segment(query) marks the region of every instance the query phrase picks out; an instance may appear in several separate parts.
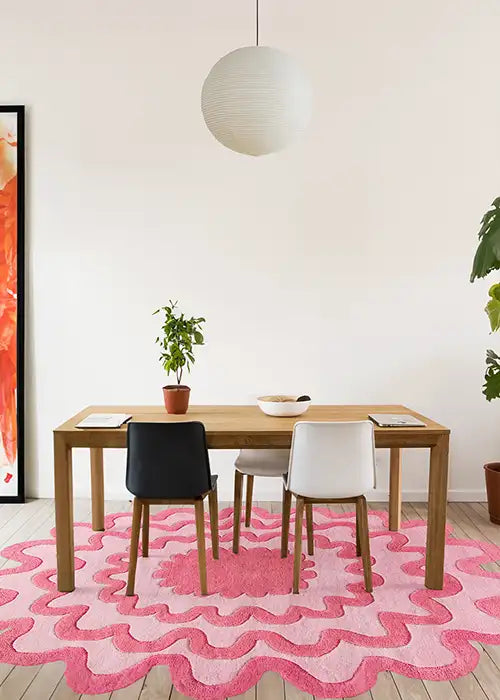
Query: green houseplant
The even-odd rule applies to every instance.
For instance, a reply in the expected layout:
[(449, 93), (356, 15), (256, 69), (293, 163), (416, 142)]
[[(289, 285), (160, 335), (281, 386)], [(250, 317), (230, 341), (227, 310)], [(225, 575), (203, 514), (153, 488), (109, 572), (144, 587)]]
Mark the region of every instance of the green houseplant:
[(156, 339), (156, 343), (160, 345), (161, 351), (159, 359), (168, 375), (174, 374), (178, 383), (164, 386), (163, 390), (165, 406), (168, 413), (177, 414), (186, 414), (189, 404), (190, 388), (181, 383), (184, 371), (189, 372), (195, 361), (194, 352), (194, 347), (205, 344), (201, 325), (206, 321), (203, 317), (194, 317), (188, 318), (178, 310), (177, 303), (170, 300), (168, 305), (159, 308), (153, 314), (163, 314), (161, 333)]
[[(490, 208), (483, 217), (479, 234), (479, 244), (474, 258), (470, 281), (486, 277), (491, 271), (500, 269), (500, 197), (496, 197)], [(495, 462), (484, 465), (490, 521), (500, 525), (500, 462)], [(500, 357), (494, 350), (488, 349), (486, 355), (486, 363), (485, 380), (483, 386), (483, 393), (488, 401), (500, 397)], [(500, 284), (496, 283), (489, 289), (489, 299), (486, 305), (485, 310), (488, 316), (492, 333), (500, 330)]]

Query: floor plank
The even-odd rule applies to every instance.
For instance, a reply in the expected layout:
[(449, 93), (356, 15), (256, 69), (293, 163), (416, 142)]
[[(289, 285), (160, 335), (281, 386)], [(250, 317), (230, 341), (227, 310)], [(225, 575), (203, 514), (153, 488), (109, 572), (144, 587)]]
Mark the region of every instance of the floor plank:
[(284, 681), (277, 673), (271, 672), (265, 672), (257, 685), (257, 691), (256, 696), (257, 700), (284, 700), (285, 697), (284, 692)]
[[(48, 502), (11, 535), (8, 539), (4, 541), (0, 547), (2, 549), (11, 545), (25, 540), (38, 539), (42, 539), (50, 534), (50, 528), (54, 523), (53, 517), (54, 513), (52, 503)], [(0, 568), (9, 568), (19, 566), (19, 563), (0, 556)]]
[(6, 678), (0, 687), (0, 700), (12, 700), (20, 698), (26, 690), (40, 670), (41, 666), (18, 666), (13, 669)]
[(232, 696), (231, 698), (227, 698), (227, 700), (256, 700), (256, 686), (254, 686), (254, 687), (248, 690), (244, 693), (236, 696)]
[(457, 538), (480, 539), (484, 539), (477, 527), (463, 511), (459, 508), (457, 504), (451, 504), (448, 510), (447, 521), (452, 527), (452, 536)]
[(310, 694), (305, 692), (298, 689), (287, 681), (284, 681), (284, 691), (286, 700), (314, 700), (314, 697)]
[(14, 666), (9, 664), (5, 664), (4, 663), (0, 664), (0, 686), (14, 668)]
[(498, 669), (489, 656), (484, 652), (480, 654), (479, 662), (473, 673), (489, 700), (500, 700), (500, 678)]
[(457, 700), (458, 698), (457, 694), (452, 684), (448, 681), (429, 681), (427, 680), (423, 682), (431, 700)]
[(500, 646), (481, 644), (482, 647), (488, 655), (492, 661), (495, 666), (496, 666), (500, 684)]
[(377, 682), (371, 691), (373, 700), (401, 700), (401, 697), (391, 673), (386, 671), (378, 674)]
[[(388, 511), (388, 503), (384, 502), (380, 502), (370, 501), (368, 504), (369, 511), (370, 510), (386, 512)], [(351, 506), (351, 510), (354, 510), (353, 506)]]
[(118, 690), (114, 691), (111, 695), (111, 700), (139, 700), (145, 681), (144, 677), (131, 685), (125, 688)]
[[(50, 700), (79, 700), (80, 694), (75, 692), (70, 689), (66, 682), (64, 677), (62, 677), (54, 692), (50, 697)], [(9, 699), (14, 700), (14, 698)], [(42, 698), (39, 699), (42, 700)]]
[(61, 679), (65, 670), (65, 662), (54, 662), (42, 666), (39, 672), (35, 677), (27, 689), (24, 695), (22, 695), (22, 700), (37, 700), (50, 698)]
[(408, 698), (412, 700), (429, 700), (429, 696), (422, 680), (410, 678), (393, 673), (392, 676), (397, 689), (402, 699), (403, 698)]
[(487, 697), (480, 685), (476, 677), (471, 673), (458, 679), (451, 681), (451, 683), (457, 695), (460, 700), (487, 700)]
[(487, 540), (496, 544), (500, 544), (500, 528), (490, 522), (488, 518), (474, 508), (478, 504), (467, 504), (457, 503), (456, 505), (475, 526), (481, 534), (481, 538)]
[(23, 504), (2, 504), (0, 511), (0, 529), (8, 522), (18, 513), (23, 509), (27, 508), (30, 503), (36, 502), (32, 499)]
[[(498, 536), (495, 530), (496, 526), (493, 526), (492, 532), (488, 529), (491, 523), (487, 522), (487, 527), (485, 532), (484, 523), (480, 522), (481, 518), (474, 517), (474, 511), (470, 506), (473, 504), (454, 504), (455, 506), (451, 516), (455, 518), (458, 525), (465, 533), (471, 533), (466, 535), (474, 539), (488, 541), (494, 544), (499, 544)], [(481, 565), (482, 568), (488, 571), (500, 571), (500, 557), (497, 561)]]
[(170, 697), (171, 692), (173, 688), (169, 670), (167, 666), (157, 665), (150, 670), (145, 679), (144, 686), (138, 700), (165, 700)]
[[(48, 499), (40, 499), (24, 504), (23, 509), (15, 513), (12, 517), (7, 519), (2, 525), (0, 531), (0, 546), (3, 548), (16, 534), (21, 528), (26, 526), (39, 512), (45, 508), (53, 506), (53, 502)], [(20, 541), (18, 539), (14, 541)]]

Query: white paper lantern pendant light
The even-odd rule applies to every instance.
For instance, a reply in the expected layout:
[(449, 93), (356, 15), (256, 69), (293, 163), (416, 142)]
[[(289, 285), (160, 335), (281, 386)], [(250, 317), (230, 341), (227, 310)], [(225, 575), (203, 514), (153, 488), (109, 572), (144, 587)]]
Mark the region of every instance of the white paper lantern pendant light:
[(312, 92), (310, 84), (302, 69), (293, 57), (277, 49), (259, 45), (259, 0), (256, 0), (256, 45), (237, 49), (227, 54), (214, 65), (204, 83), (201, 96), (202, 110), (207, 127), (216, 139), (231, 150), (248, 155), (259, 156), (282, 150), (308, 126), (311, 114)]

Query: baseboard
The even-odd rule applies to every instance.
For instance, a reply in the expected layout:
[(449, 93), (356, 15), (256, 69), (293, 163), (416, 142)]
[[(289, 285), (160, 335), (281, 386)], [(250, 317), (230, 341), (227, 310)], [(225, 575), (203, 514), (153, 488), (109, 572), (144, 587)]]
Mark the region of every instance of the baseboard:
[[(452, 489), (448, 491), (448, 501), (453, 502), (486, 502), (486, 491), (482, 489), (474, 490)], [(267, 489), (265, 484), (259, 485), (255, 484), (254, 493), (254, 500), (259, 501), (281, 501), (281, 493), (279, 489), (270, 485)], [(402, 500), (406, 502), (427, 502), (428, 498), (428, 493), (426, 489), (420, 490), (403, 490), (402, 495)], [(388, 490), (384, 489), (374, 489), (366, 494), (367, 499), (374, 502), (388, 502), (389, 498)], [(233, 492), (219, 489), (219, 497), (221, 501), (233, 501)]]
[[(480, 489), (476, 490), (448, 490), (448, 502), (482, 502), (486, 501), (486, 491)], [(425, 490), (415, 490), (413, 491), (402, 491), (402, 500), (408, 502), (427, 502), (429, 493)], [(367, 494), (368, 500), (375, 501), (387, 502), (389, 498), (388, 491), (375, 490)]]

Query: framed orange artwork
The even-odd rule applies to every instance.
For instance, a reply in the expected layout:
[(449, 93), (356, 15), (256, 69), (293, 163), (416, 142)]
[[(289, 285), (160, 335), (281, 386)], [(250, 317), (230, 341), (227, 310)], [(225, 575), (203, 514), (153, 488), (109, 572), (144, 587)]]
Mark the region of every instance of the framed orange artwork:
[(0, 502), (24, 502), (24, 201), (24, 106), (0, 106)]

